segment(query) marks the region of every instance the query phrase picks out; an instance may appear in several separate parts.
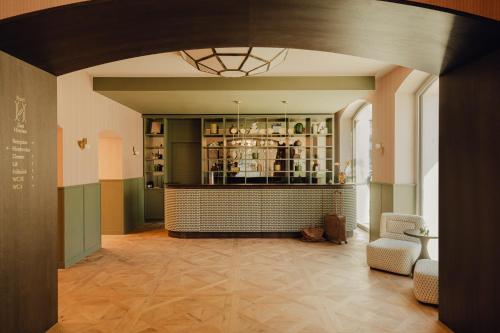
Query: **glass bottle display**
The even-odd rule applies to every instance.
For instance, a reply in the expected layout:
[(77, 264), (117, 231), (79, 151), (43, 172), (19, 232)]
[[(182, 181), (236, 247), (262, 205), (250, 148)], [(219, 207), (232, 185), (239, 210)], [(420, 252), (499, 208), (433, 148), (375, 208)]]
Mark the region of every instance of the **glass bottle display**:
[[(272, 115), (243, 115), (238, 118), (230, 115), (217, 118), (203, 117), (202, 150), (202, 180), (204, 184), (256, 184), (261, 183), (300, 184), (328, 184), (334, 182), (334, 150), (333, 119), (332, 115), (294, 115), (288, 116)], [(214, 134), (214, 124), (218, 124), (217, 134)]]
[(165, 130), (165, 119), (161, 118), (144, 118), (144, 173), (145, 187), (148, 189), (155, 189), (162, 188), (166, 182), (165, 171), (165, 147), (166, 143), (165, 139), (166, 135)]

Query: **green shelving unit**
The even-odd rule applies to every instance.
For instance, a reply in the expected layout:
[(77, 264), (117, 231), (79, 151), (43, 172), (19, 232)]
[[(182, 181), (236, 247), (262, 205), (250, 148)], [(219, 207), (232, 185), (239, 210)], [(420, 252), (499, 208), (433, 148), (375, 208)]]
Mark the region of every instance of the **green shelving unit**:
[(144, 148), (143, 152), (144, 190), (144, 215), (146, 221), (156, 221), (164, 219), (164, 185), (167, 181), (167, 118), (151, 116), (144, 116), (144, 135), (143, 142)]
[(276, 183), (285, 184), (329, 184), (334, 182), (334, 120), (333, 115), (300, 115), (280, 116), (272, 115), (245, 115), (238, 117), (233, 115), (215, 117), (205, 116), (202, 120), (202, 184), (272, 184)]

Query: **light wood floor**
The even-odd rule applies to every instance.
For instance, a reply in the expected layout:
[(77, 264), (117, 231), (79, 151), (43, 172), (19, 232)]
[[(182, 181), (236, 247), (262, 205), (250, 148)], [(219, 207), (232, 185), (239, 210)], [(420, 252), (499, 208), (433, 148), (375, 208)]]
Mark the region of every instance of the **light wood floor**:
[(437, 322), (437, 308), (420, 304), (412, 296), (412, 282), (410, 278), (370, 270), (365, 262), (366, 233), (360, 231), (345, 245), (340, 246), (329, 243), (306, 243), (290, 239), (170, 239), (163, 230), (151, 230), (140, 233), (122, 236), (104, 236), (102, 250), (73, 267), (59, 272), (59, 324), (52, 332), (133, 333), (172, 332), (202, 333), (223, 332), (293, 332), (310, 333), (333, 332), (398, 332), (411, 333), (448, 332), (444, 325)]

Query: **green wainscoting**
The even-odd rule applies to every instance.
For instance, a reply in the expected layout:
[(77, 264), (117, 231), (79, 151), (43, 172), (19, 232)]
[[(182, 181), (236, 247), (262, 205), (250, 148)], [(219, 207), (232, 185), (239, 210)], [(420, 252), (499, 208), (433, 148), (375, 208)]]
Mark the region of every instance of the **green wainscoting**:
[(100, 214), (101, 209), (100, 202), (100, 188), (99, 184), (89, 184), (84, 186), (84, 243), (85, 253), (90, 253), (98, 250), (101, 246), (101, 237)]
[[(60, 246), (59, 265), (62, 269), (69, 267), (101, 248), (101, 188), (99, 183), (88, 184), (65, 187), (58, 189), (59, 203), (59, 228)], [(123, 180), (124, 189), (123, 193), (124, 207), (124, 222), (125, 232), (131, 232), (139, 225), (144, 224), (144, 182), (142, 177)]]
[(63, 188), (64, 212), (64, 219), (62, 225), (64, 229), (64, 236), (63, 247), (64, 251), (63, 256), (63, 267), (68, 267), (80, 260), (83, 256), (84, 250), (84, 193), (83, 186), (72, 186), (70, 187)]
[(88, 184), (65, 187), (58, 190), (62, 196), (60, 201), (63, 205), (63, 214), (60, 214), (64, 221), (59, 221), (59, 227), (64, 230), (59, 234), (64, 236), (61, 248), (63, 252), (60, 256), (60, 265), (63, 267), (70, 267), (88, 255), (100, 249), (101, 245), (101, 238), (100, 215), (101, 206), (100, 201), (100, 186), (97, 182), (96, 184)]
[(125, 233), (135, 230), (137, 226), (144, 224), (144, 181), (142, 177), (140, 178), (135, 178), (127, 179), (123, 180), (124, 210), (124, 227)]
[(417, 209), (416, 208), (416, 184), (393, 184), (394, 210), (397, 212), (407, 214), (416, 214)]
[(375, 183), (370, 183), (370, 241), (378, 239), (380, 231), (380, 218), (382, 213), (387, 212), (394, 212), (406, 214), (416, 214), (416, 185), (412, 184), (397, 184)]

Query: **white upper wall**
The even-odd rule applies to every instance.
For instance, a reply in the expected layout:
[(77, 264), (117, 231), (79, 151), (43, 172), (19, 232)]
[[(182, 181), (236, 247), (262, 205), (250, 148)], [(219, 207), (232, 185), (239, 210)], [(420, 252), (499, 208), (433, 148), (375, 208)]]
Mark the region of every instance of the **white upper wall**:
[(110, 180), (123, 179), (123, 141), (121, 138), (117, 138), (103, 137), (102, 134), (99, 138), (98, 147), (98, 164), (99, 180)]
[[(57, 77), (58, 99), (58, 124), (63, 130), (63, 160), (64, 186), (68, 186), (92, 183), (97, 183), (99, 179), (98, 146), (98, 139), (101, 132), (113, 132), (123, 139), (123, 179), (142, 177), (142, 155), (133, 156), (131, 147), (135, 146), (138, 152), (142, 152), (142, 119), (139, 113), (93, 91), (92, 86), (92, 77), (84, 70)], [(87, 149), (81, 150), (76, 142), (86, 137), (88, 141)]]

